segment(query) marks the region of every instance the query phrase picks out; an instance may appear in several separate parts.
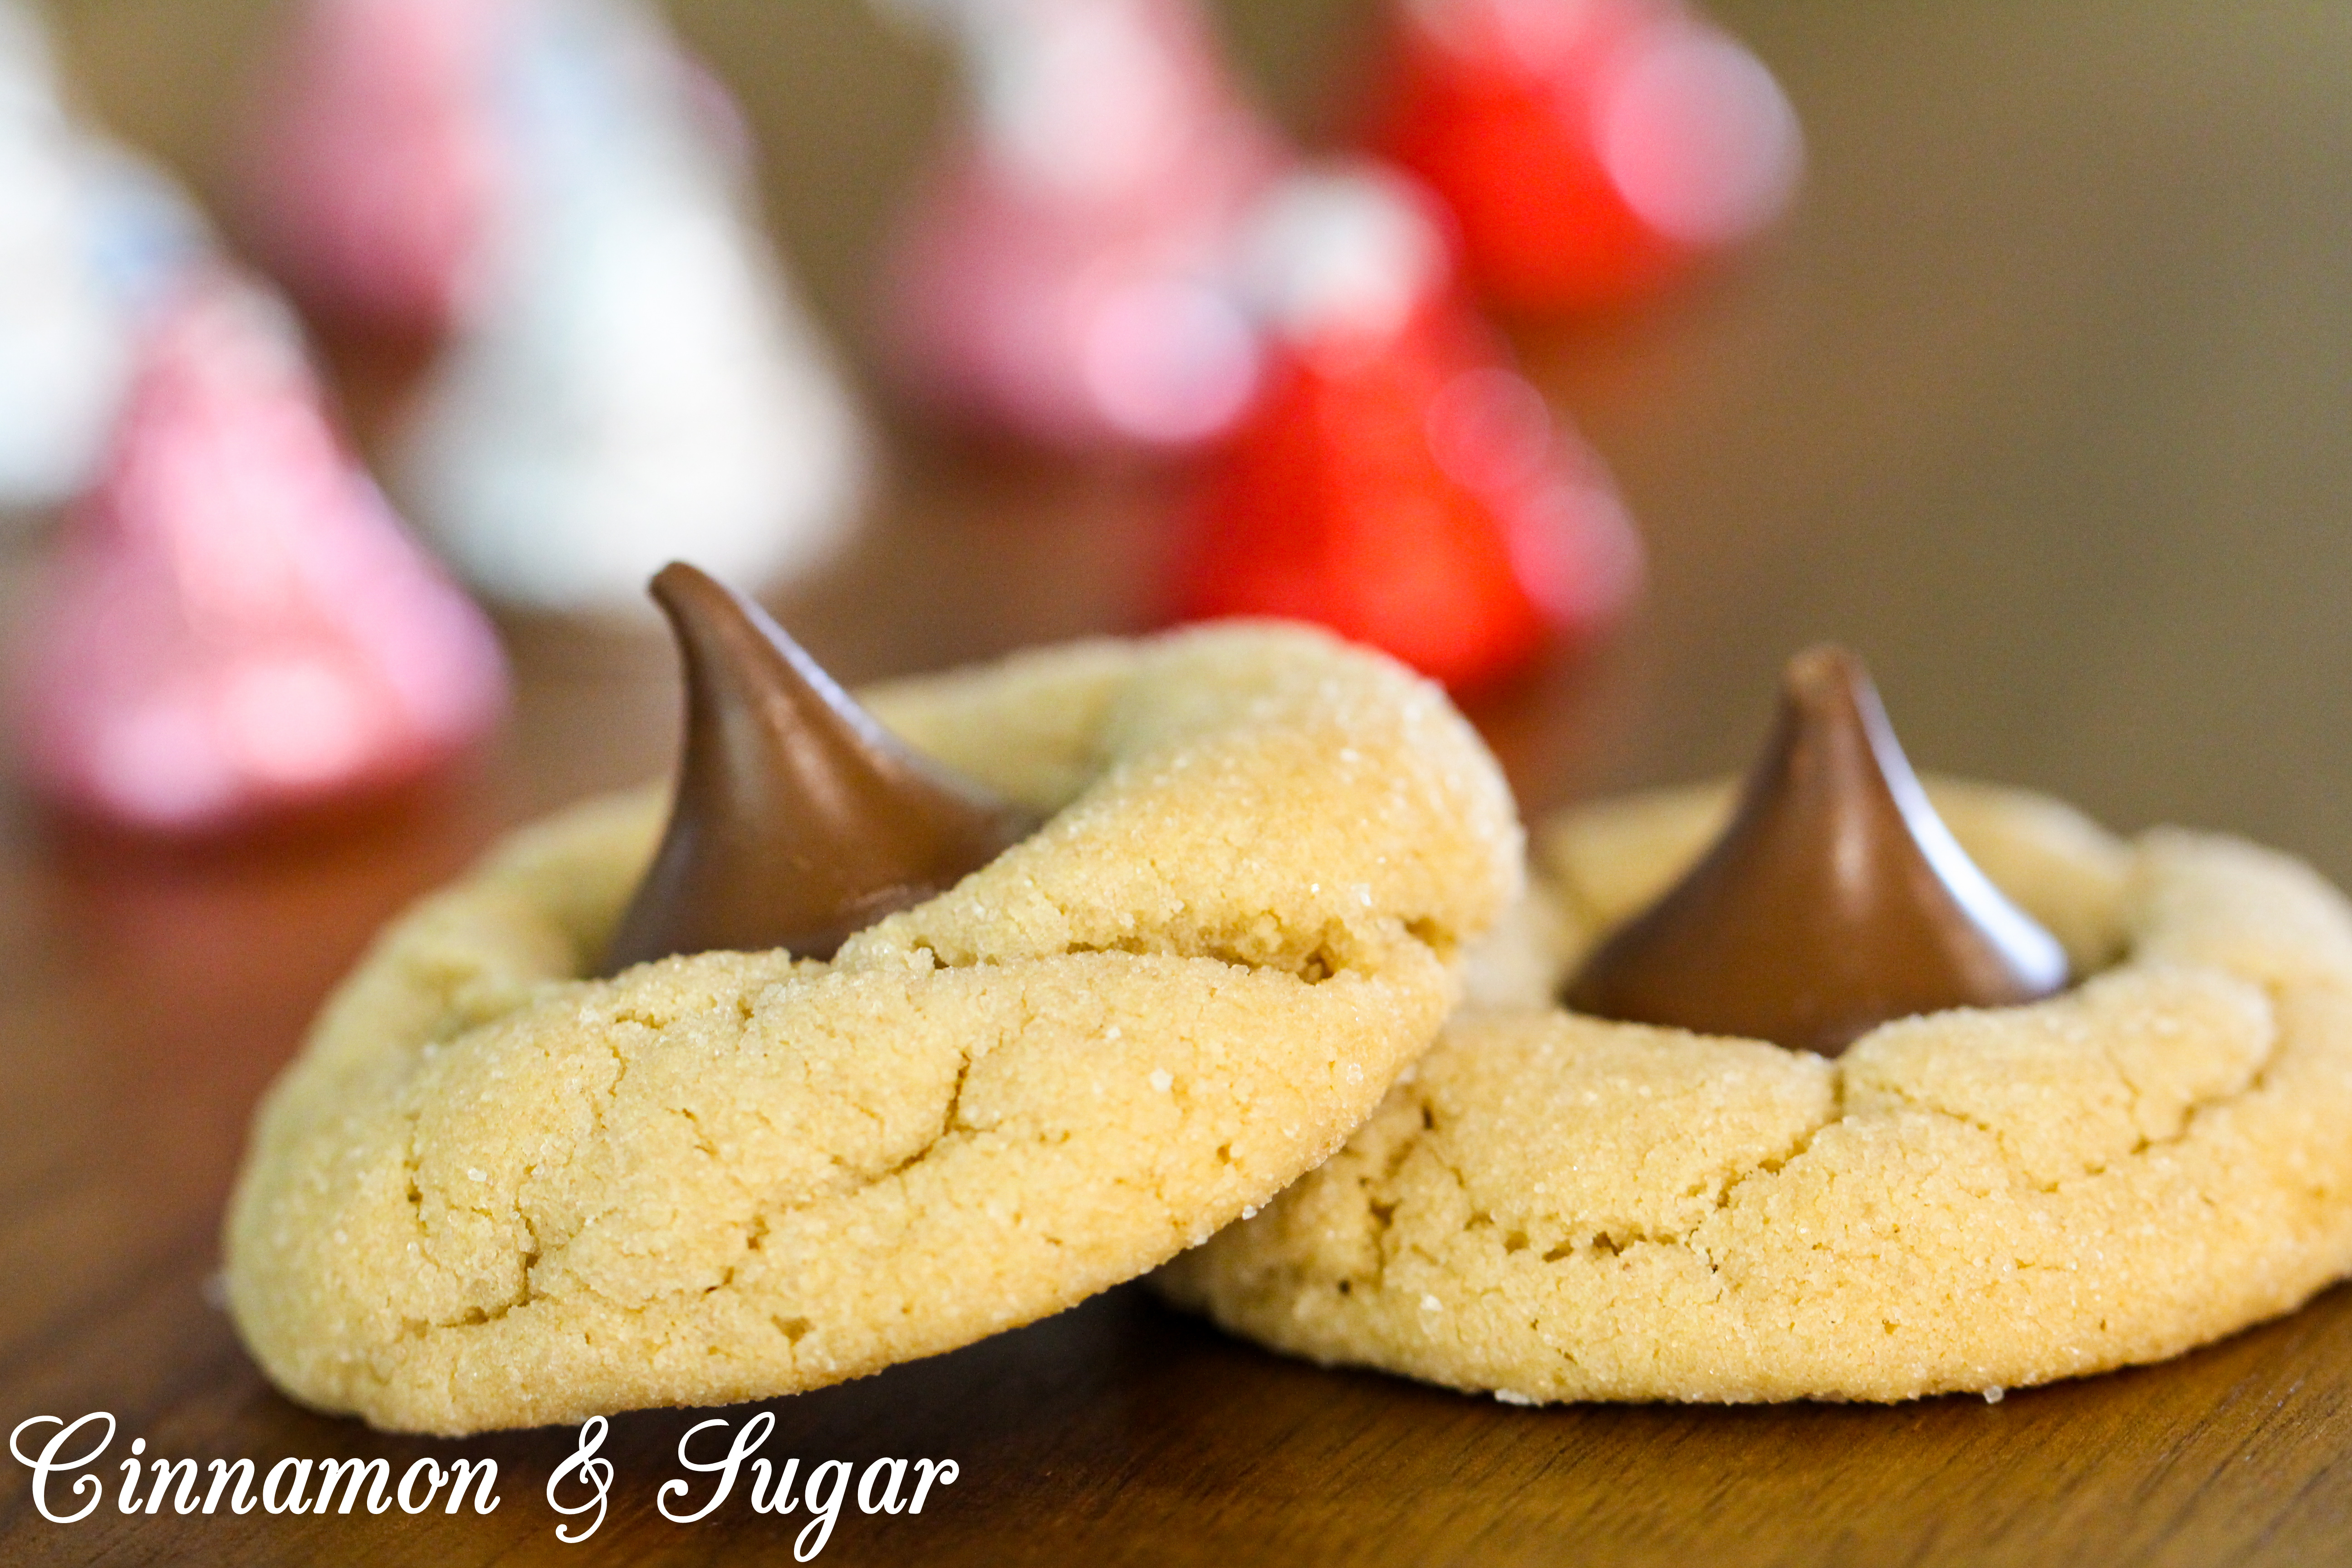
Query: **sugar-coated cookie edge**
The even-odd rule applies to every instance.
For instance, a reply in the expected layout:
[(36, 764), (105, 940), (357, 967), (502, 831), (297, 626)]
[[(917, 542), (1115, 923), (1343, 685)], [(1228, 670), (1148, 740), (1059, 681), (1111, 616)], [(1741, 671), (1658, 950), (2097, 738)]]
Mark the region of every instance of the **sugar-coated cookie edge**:
[(1035, 1319), (1148, 1268), (1271, 1195), (1334, 1150), (1434, 1033), (1455, 994), (1454, 957), (1517, 894), (1523, 846), (1507, 790), (1483, 747), (1436, 689), (1387, 661), (1312, 632), (1262, 625), (1049, 650), (873, 694), (882, 719), (943, 759), (1055, 814), (1042, 832), (940, 897), (859, 934), (827, 965), (772, 954), (698, 954), (580, 982), (654, 844), (661, 802), (651, 791), (588, 805), (517, 835), (468, 877), (394, 922), (343, 986), (262, 1109), (226, 1225), (230, 1308), (243, 1338), (275, 1382), (299, 1401), (391, 1427), (453, 1434), (649, 1405), (732, 1402), (824, 1385)]
[(2054, 801), (1948, 782), (1932, 791), (1959, 838), (2012, 895), (2058, 932), (2094, 980), (2032, 1008), (1946, 1014), (1884, 1026), (1834, 1062), (1768, 1046), (1597, 1021), (1540, 1005), (1544, 992), (1606, 926), (1646, 902), (1706, 841), (1726, 804), (1722, 786), (1654, 794), (1558, 818), (1536, 834), (1550, 965), (1506, 964), (1343, 1151), (1260, 1214), (1160, 1271), (1161, 1291), (1247, 1337), (1329, 1363), (1371, 1365), (1522, 1403), (1578, 1399), (1893, 1399), (2023, 1385), (2163, 1358), (2293, 1308), (2352, 1268), (2352, 918), (2337, 892), (2295, 861), (2231, 839), (2161, 830), (2124, 845)]

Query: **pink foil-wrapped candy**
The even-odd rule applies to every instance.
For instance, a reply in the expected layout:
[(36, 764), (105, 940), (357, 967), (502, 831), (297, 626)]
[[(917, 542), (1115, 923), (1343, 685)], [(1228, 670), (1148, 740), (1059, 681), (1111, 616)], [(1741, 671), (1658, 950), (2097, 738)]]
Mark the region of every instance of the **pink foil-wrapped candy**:
[(293, 28), (257, 86), (236, 200), (247, 240), (257, 254), (305, 307), (323, 317), (386, 334), (430, 337), (448, 329), (473, 305), (508, 171), (497, 78), (521, 0), (300, 0)]
[(121, 824), (169, 835), (213, 832), (411, 779), (483, 732), (502, 710), (504, 662), (488, 622), (418, 552), (330, 424), (289, 317), (275, 300), (226, 274), (207, 270), (184, 284), (145, 343), (129, 404), (97, 483), (70, 513), (48, 578), (22, 630), (16, 696), (31, 780), (61, 805)]
[(964, 47), (971, 102), (969, 119), (903, 216), (887, 283), (886, 324), (895, 362), (916, 393), (950, 416), (1064, 448), (1185, 446), (1217, 434), (1247, 402), (1256, 370), (1256, 340), (1222, 279), (1241, 212), (1282, 163), (1279, 144), (1236, 95), (1192, 0), (904, 0), (951, 23)]

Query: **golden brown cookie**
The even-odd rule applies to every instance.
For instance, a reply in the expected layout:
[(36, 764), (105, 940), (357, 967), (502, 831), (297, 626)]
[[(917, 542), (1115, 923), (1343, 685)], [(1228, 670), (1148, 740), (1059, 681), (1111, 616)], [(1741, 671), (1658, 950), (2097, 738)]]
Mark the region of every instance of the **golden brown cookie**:
[(1434, 1033), (1455, 995), (1454, 957), (1517, 893), (1522, 843), (1507, 793), (1485, 750), (1436, 689), (1383, 660), (1301, 630), (1254, 626), (1075, 647), (873, 693), (873, 710), (912, 743), (1050, 817), (1044, 828), (950, 890), (852, 937), (830, 963), (723, 952), (671, 959), (583, 982), (655, 846), (663, 803), (651, 792), (589, 805), (520, 835), (468, 878), (397, 921), (341, 991), (261, 1112), (226, 1224), (227, 1280), (236, 1325), (271, 1378), (298, 1400), (389, 1427), (449, 1433), (562, 1421), (640, 1405), (724, 1403), (822, 1386), (1032, 1321), (1149, 1268), (1270, 1197), (1334, 1150)]
[(2066, 944), (2083, 984), (2041, 1004), (1906, 1018), (1877, 1027), (1834, 1061), (1767, 1044), (1590, 1019), (1546, 1000), (1596, 939), (1674, 881), (1725, 820), (1727, 789), (1665, 792), (1564, 816), (1540, 837), (1535, 910), (1474, 967), (1475, 1005), (1455, 1020), (1341, 1152), (1266, 1208), (1160, 1272), (1163, 1291), (1241, 1334), (1325, 1363), (1371, 1365), (1521, 1403), (1579, 1399), (1887, 1399), (2011, 1387), (2158, 1359), (2294, 1307), (2352, 1268), (2352, 917), (2340, 896), (2299, 863), (2233, 840), (2166, 830), (2121, 843), (2053, 801), (1979, 786), (1938, 784), (1934, 803), (1978, 865)]

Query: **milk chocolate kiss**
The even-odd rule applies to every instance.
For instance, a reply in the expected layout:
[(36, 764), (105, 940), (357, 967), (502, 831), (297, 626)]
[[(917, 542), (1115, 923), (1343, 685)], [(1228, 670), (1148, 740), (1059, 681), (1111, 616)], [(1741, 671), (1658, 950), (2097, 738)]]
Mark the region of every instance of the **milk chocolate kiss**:
[(1787, 668), (1778, 723), (1727, 831), (1677, 886), (1605, 942), (1567, 987), (1570, 1008), (1604, 1017), (1763, 1039), (1834, 1056), (1872, 1026), (1893, 1018), (1955, 1007), (2015, 1005), (2053, 994), (2068, 981), (2068, 961), (2057, 942), (1996, 889), (1961, 849), (1928, 803), (1894, 736), (1866, 671), (1853, 654), (1828, 646), (1800, 654)]
[(976, 785), (953, 777), (893, 739), (759, 607), (693, 567), (673, 563), (654, 578), (650, 591), (672, 623), (682, 653), (687, 695), (685, 742), (675, 802), (665, 838), (606, 954), (603, 973), (674, 953), (783, 948), (798, 957), (830, 958), (848, 935), (945, 889), (1034, 830), (1035, 819)]

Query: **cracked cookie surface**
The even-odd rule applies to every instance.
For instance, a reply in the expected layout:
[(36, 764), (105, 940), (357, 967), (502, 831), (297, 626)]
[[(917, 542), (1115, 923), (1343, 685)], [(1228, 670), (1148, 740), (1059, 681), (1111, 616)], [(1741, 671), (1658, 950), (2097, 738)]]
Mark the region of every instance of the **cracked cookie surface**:
[(1075, 647), (870, 693), (876, 714), (916, 745), (1051, 816), (1042, 830), (942, 895), (854, 936), (830, 963), (723, 952), (676, 958), (585, 981), (660, 833), (663, 802), (652, 792), (592, 804), (517, 836), (467, 879), (395, 921), (337, 995), (260, 1112), (226, 1229), (230, 1307), (247, 1345), (279, 1386), (302, 1402), (395, 1428), (455, 1434), (650, 1405), (724, 1403), (822, 1386), (1032, 1321), (1149, 1268), (1272, 1195), (1337, 1147), (1434, 1033), (1455, 995), (1454, 954), (1517, 895), (1522, 842), (1492, 759), (1436, 690), (1386, 662), (1303, 630), (1254, 626)]
[(2164, 830), (2123, 844), (2049, 800), (1976, 785), (1931, 785), (1937, 806), (1985, 871), (2066, 943), (2084, 984), (2028, 1007), (1954, 1011), (1882, 1025), (1834, 1061), (1764, 1044), (1601, 1021), (1543, 1002), (1598, 936), (1669, 886), (1724, 820), (1727, 790), (1668, 792), (1564, 816), (1540, 837), (1535, 914), (1472, 985), (1475, 998), (1340, 1153), (1265, 1209), (1160, 1272), (1160, 1289), (1241, 1334), (1327, 1363), (1371, 1365), (1519, 1403), (1582, 1399), (1888, 1399), (2017, 1386), (2166, 1357), (2295, 1306), (2352, 1268), (2352, 921), (2337, 893), (2296, 862), (2233, 840)]

